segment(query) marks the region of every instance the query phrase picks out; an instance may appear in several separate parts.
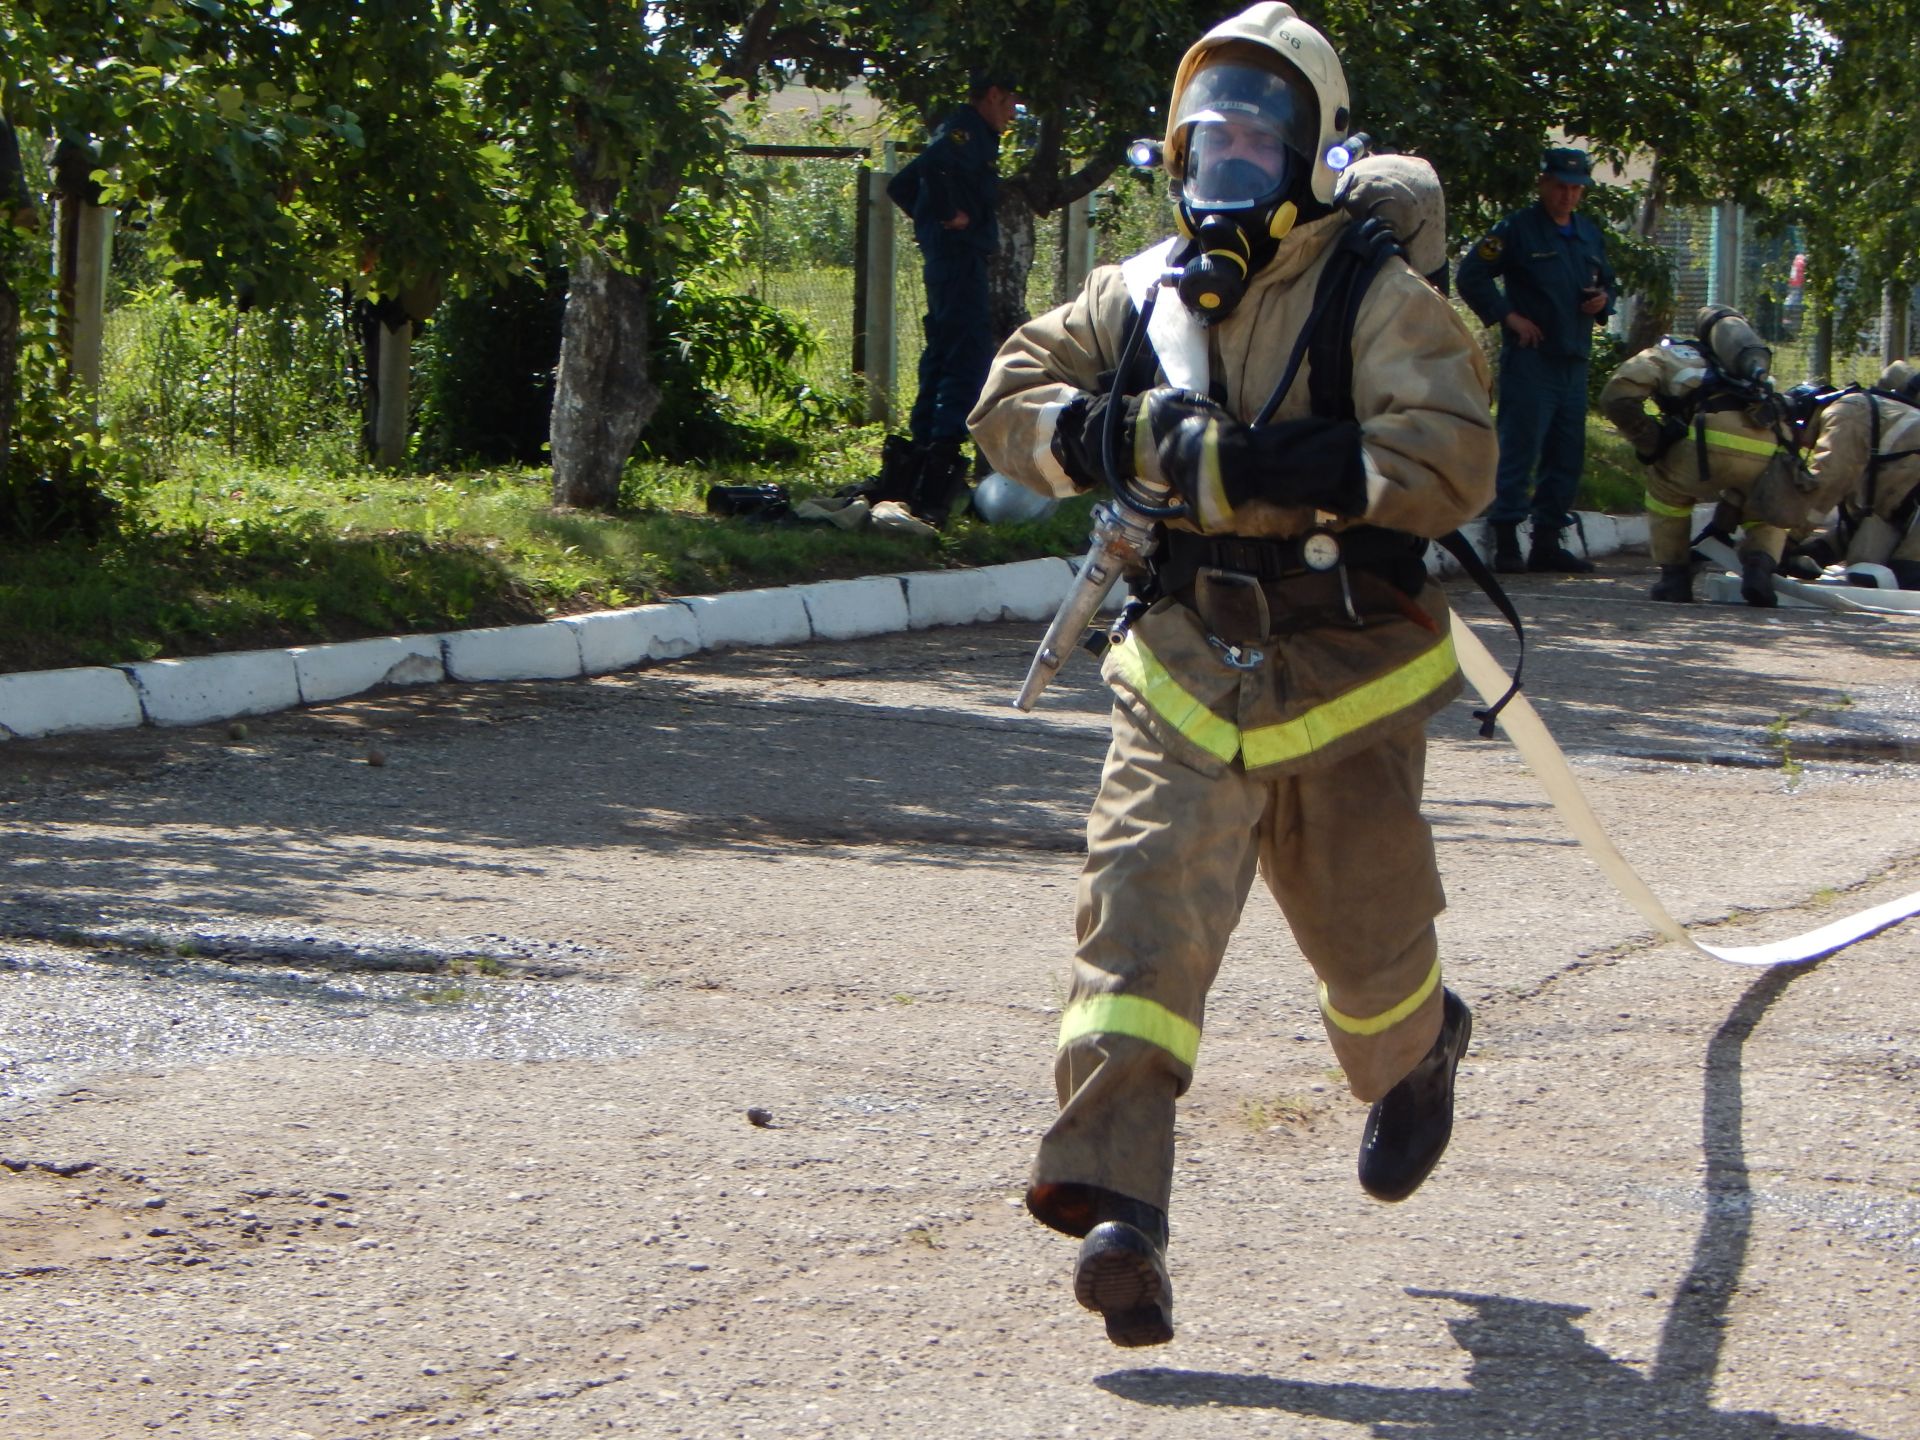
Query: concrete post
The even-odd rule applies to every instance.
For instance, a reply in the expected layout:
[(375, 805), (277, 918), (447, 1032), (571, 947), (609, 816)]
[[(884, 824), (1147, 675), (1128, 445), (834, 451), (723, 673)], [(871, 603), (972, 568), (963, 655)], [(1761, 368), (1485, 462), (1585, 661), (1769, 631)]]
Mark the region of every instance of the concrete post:
[(397, 328), (378, 324), (377, 386), (374, 433), (375, 463), (382, 468), (397, 469), (405, 462), (409, 427), (410, 354), (413, 324), (404, 320)]
[(1726, 201), (1716, 206), (1713, 213), (1707, 303), (1729, 305), (1738, 308), (1740, 206), (1736, 202)]
[(866, 276), (863, 313), (855, 318), (864, 341), (860, 348), (865, 367), (868, 421), (892, 425), (896, 359), (895, 238), (895, 208), (885, 193), (893, 174), (891, 143), (884, 149), (883, 169), (863, 171), (863, 193), (860, 198), (864, 215), (865, 246), (863, 256)]
[(1905, 357), (1908, 326), (1908, 303), (1911, 297), (1893, 281), (1889, 280), (1883, 286), (1880, 327), (1880, 358), (1883, 366)]
[(1065, 209), (1062, 253), (1061, 292), (1055, 296), (1056, 303), (1063, 303), (1077, 295), (1094, 264), (1096, 235), (1092, 225), (1092, 195), (1087, 195), (1070, 203)]

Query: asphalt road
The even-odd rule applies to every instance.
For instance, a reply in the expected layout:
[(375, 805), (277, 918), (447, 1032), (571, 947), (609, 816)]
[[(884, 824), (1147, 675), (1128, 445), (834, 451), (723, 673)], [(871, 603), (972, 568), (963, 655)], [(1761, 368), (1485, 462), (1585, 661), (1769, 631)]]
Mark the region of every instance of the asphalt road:
[[(1661, 947), (1569, 839), (1509, 746), (1476, 738), (1465, 701), (1435, 722), (1427, 793), (1452, 907), (1440, 924), (1449, 980), (1477, 1012), (1453, 1149), (1425, 1190), (1398, 1208), (1369, 1202), (1351, 1178), (1363, 1108), (1346, 1096), (1319, 1029), (1308, 971), (1258, 889), (1222, 973), (1183, 1122), (1172, 1244), (1178, 1338), (1162, 1350), (1116, 1351), (1070, 1296), (1071, 1245), (1028, 1222), (1017, 1203), (1034, 1139), (1046, 1122), (1083, 817), (1104, 749), (1105, 702), (1091, 664), (1076, 659), (1033, 717), (1007, 708), (1041, 627), (1002, 626), (697, 658), (596, 681), (399, 693), (229, 725), (0, 746), (0, 1434), (27, 1440), (136, 1436), (892, 1436), (1264, 1436), (1412, 1440), (1910, 1440), (1920, 1429), (1910, 1337), (1920, 1265), (1920, 921), (1814, 966), (1754, 973)], [(1648, 604), (1635, 560), (1586, 581), (1522, 579), (1530, 691), (1619, 844), (1681, 920), (1737, 944), (1787, 935), (1920, 886), (1920, 625), (1900, 620)], [(1505, 654), (1490, 608), (1469, 590), (1459, 603)]]

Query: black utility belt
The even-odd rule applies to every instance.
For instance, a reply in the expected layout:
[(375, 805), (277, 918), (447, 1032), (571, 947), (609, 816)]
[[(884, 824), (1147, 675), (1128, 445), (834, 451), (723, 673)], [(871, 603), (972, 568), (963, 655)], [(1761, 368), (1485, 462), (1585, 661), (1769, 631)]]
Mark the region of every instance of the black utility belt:
[(1199, 534), (1169, 528), (1152, 566), (1162, 594), (1174, 594), (1188, 587), (1202, 570), (1232, 571), (1266, 583), (1328, 573), (1342, 567), (1376, 572), (1404, 587), (1416, 568), (1424, 580), (1424, 558), (1428, 541), (1408, 533), (1371, 526), (1359, 526), (1338, 532), (1318, 530), (1299, 536), (1278, 538)]

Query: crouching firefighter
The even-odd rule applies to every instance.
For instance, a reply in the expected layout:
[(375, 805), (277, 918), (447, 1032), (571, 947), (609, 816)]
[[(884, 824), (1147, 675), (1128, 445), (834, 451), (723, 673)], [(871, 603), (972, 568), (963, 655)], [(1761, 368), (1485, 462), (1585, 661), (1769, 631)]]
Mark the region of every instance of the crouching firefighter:
[(1920, 366), (1905, 360), (1891, 362), (1874, 386), (1823, 392), (1810, 385), (1789, 391), (1803, 444), (1809, 448), (1815, 507), (1838, 506), (1833, 526), (1801, 547), (1804, 554), (1818, 565), (1836, 564), (1885, 570), (1883, 582), (1904, 590), (1920, 590)]
[(1670, 336), (1630, 357), (1611, 375), (1598, 401), (1603, 415), (1631, 443), (1646, 472), (1646, 506), (1652, 557), (1660, 571), (1649, 597), (1659, 602), (1693, 601), (1693, 508), (1697, 502), (1717, 504), (1712, 528), (1729, 539), (1738, 527), (1742, 596), (1750, 606), (1776, 606), (1774, 579), (1791, 532), (1803, 538), (1813, 527), (1814, 478), (1802, 462), (1787, 407), (1770, 382), (1771, 353), (1741, 314), (1719, 304), (1700, 310), (1692, 337)]
[(1426, 720), (1460, 690), (1445, 600), (1424, 569), (1425, 546), (1486, 506), (1496, 452), (1484, 358), (1446, 301), (1396, 253), (1391, 233), (1336, 208), (1336, 173), (1351, 126), (1343, 68), (1327, 40), (1282, 3), (1260, 3), (1210, 31), (1183, 57), (1173, 87), (1164, 151), (1179, 235), (1122, 265), (1097, 268), (1076, 300), (1025, 325), (1002, 346), (969, 424), (996, 468), (1040, 492), (1068, 496), (1106, 481), (1158, 525), (1130, 622), (1103, 656), (1103, 675), (1115, 693), (1111, 745), (1088, 827), (1088, 858), (1077, 893), (1077, 948), (1054, 1068), (1061, 1110), (1039, 1146), (1026, 1204), (1040, 1222), (1081, 1240), (1073, 1288), (1120, 1346), (1161, 1344), (1174, 1333), (1166, 1254), (1176, 1100), (1192, 1081), (1207, 994), (1258, 870), (1317, 975), (1323, 1024), (1354, 1095), (1372, 1105), (1361, 1142), (1359, 1183), (1379, 1200), (1403, 1200), (1424, 1181), (1450, 1138), (1454, 1072), (1470, 1039), (1468, 1007), (1443, 986), (1433, 921), (1445, 903), (1430, 832), (1421, 815)]

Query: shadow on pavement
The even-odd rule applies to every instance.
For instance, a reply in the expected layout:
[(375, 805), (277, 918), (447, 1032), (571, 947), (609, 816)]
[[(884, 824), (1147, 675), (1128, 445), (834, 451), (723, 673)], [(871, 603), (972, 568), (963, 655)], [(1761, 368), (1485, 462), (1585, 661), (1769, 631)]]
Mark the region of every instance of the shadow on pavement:
[(1711, 1391), (1734, 1292), (1750, 1240), (1752, 1205), (1743, 1145), (1742, 1048), (1763, 1014), (1810, 965), (1771, 969), (1753, 982), (1708, 1046), (1705, 1069), (1703, 1144), (1706, 1160), (1704, 1217), (1689, 1270), (1676, 1289), (1650, 1374), (1616, 1359), (1591, 1343), (1575, 1323), (1588, 1307), (1484, 1294), (1412, 1289), (1409, 1294), (1468, 1307), (1446, 1322), (1455, 1340), (1470, 1356), (1467, 1387), (1396, 1387), (1345, 1383), (1319, 1384), (1255, 1375), (1149, 1368), (1111, 1372), (1094, 1382), (1116, 1396), (1152, 1406), (1266, 1409), (1369, 1426), (1384, 1440), (1535, 1440), (1649, 1440), (1649, 1436), (1693, 1440), (1872, 1440), (1860, 1432), (1830, 1426), (1788, 1424), (1766, 1412), (1714, 1410)]

